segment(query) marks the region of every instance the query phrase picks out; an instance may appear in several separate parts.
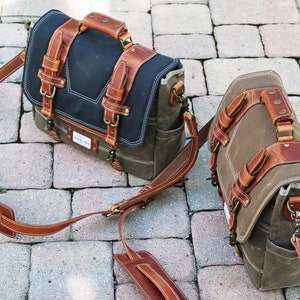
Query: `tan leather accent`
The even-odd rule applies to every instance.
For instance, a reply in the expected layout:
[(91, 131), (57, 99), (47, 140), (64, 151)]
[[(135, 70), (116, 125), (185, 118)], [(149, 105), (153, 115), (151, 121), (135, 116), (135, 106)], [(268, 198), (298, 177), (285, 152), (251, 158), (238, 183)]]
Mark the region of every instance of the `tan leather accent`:
[(16, 234), (14, 231), (6, 227), (4, 226), (6, 225), (2, 225), (3, 219), (4, 218), (6, 217), (12, 220), (16, 219), (15, 218), (13, 210), (8, 206), (2, 203), (0, 203), (0, 232), (9, 237), (14, 238)]
[(133, 259), (129, 259), (126, 254), (115, 254), (114, 257), (122, 267), (137, 285), (140, 290), (146, 297), (146, 299), (153, 300), (180, 300), (187, 299), (173, 282), (155, 258), (151, 254), (146, 251), (137, 252), (138, 258)]
[(229, 141), (228, 133), (229, 131), (228, 129), (236, 116), (241, 110), (244, 105), (245, 106), (247, 93), (245, 92), (244, 92), (239, 95), (226, 107), (222, 110), (219, 116), (218, 122), (217, 122), (212, 131), (212, 135), (211, 144), (214, 148), (219, 141), (223, 146), (226, 146)]
[(116, 64), (113, 73), (111, 81), (107, 90), (107, 92), (102, 102), (102, 106), (104, 107), (104, 120), (107, 125), (107, 131), (105, 141), (110, 145), (114, 147), (116, 146), (118, 138), (118, 129), (119, 115), (128, 116), (130, 112), (130, 108), (124, 105), (124, 104), (133, 84), (133, 82), (140, 67), (149, 60), (156, 55), (157, 52), (137, 44), (123, 52)]
[[(261, 149), (254, 157), (246, 166), (249, 174), (255, 176), (251, 181), (249, 176), (245, 175), (244, 167), (240, 173), (230, 192), (231, 201), (231, 205), (234, 209), (233, 213), (236, 210), (238, 202), (243, 204), (245, 207), (249, 205), (251, 200), (249, 194), (254, 188), (264, 177), (269, 171), (277, 166), (285, 164), (285, 165), (299, 163), (300, 161), (299, 155), (300, 147), (300, 142), (294, 141), (287, 143), (282, 143), (278, 142), (266, 148)], [(250, 183), (246, 186), (242, 185), (241, 182), (246, 183)]]
[(0, 231), (4, 234), (6, 234), (2, 227), (6, 230), (8, 230), (15, 234), (16, 233), (31, 236), (44, 236), (53, 234), (60, 231), (81, 220), (85, 218), (100, 214), (105, 215), (109, 213), (109, 211), (104, 211), (94, 212), (76, 217), (65, 221), (53, 224), (43, 225), (37, 225), (21, 223), (16, 221), (10, 216), (3, 214), (3, 204), (1, 204), (0, 208), (2, 212), (1, 219), (1, 226)]
[(131, 37), (129, 36), (126, 28), (126, 24), (123, 22), (106, 15), (96, 12), (91, 12), (83, 18), (82, 22), (82, 26), (95, 29), (107, 34), (114, 38), (119, 40), (121, 39), (124, 41)]
[(65, 122), (67, 123), (65, 124), (69, 124), (76, 129), (77, 128), (86, 132), (102, 139), (106, 138), (105, 137), (105, 135), (95, 130), (93, 130), (67, 118), (61, 115), (57, 114), (56, 113), (55, 117)]
[(16, 71), (21, 67), (23, 66), (25, 58), (26, 53), (26, 49), (25, 49), (22, 51), (7, 63), (0, 68), (0, 82), (4, 81), (4, 80)]
[(180, 100), (180, 96), (184, 93), (185, 88), (183, 80), (179, 80), (172, 88), (170, 95), (169, 101), (172, 106), (177, 106)]
[(42, 67), (44, 68), (39, 70), (38, 76), (41, 80), (41, 92), (43, 96), (42, 107), (41, 112), (48, 117), (52, 116), (53, 112), (53, 99), (55, 95), (55, 88), (58, 87), (62, 88), (65, 84), (65, 80), (58, 77), (65, 63), (66, 58), (73, 41), (78, 33), (78, 20), (70, 19), (59, 27), (53, 34), (49, 42), (47, 52), (44, 57)]
[(288, 220), (292, 221), (291, 212), (289, 209), (290, 208), (292, 211), (296, 210), (300, 211), (300, 196), (293, 196), (289, 197), (289, 207), (288, 209), (288, 207), (286, 204), (284, 213), (285, 215), (285, 216)]
[(288, 121), (292, 124), (293, 123), (292, 114), (292, 110), (285, 96), (281, 90), (281, 88), (279, 87), (274, 86), (267, 89), (261, 93), (262, 99), (262, 104), (263, 102), (266, 106), (269, 112), (275, 126), (277, 126), (277, 123), (280, 122), (284, 121), (284, 122)]
[(41, 68), (38, 73), (38, 78), (43, 82), (49, 85), (61, 88), (63, 88), (65, 85), (66, 80), (64, 78), (58, 77), (54, 77), (45, 73)]

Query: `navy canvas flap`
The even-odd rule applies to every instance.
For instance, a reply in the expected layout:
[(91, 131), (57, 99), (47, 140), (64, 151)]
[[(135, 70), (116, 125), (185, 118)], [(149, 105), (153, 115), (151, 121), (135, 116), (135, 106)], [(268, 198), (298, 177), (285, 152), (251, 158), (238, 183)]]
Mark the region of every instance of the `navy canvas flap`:
[[(60, 77), (66, 78), (66, 84), (64, 88), (58, 88), (54, 98), (54, 112), (89, 128), (105, 134), (106, 130), (106, 125), (103, 120), (103, 108), (101, 103), (112, 75), (113, 69), (123, 49), (119, 41), (99, 31), (90, 28), (82, 34), (78, 35), (72, 45)], [(153, 100), (154, 100), (161, 80), (168, 72), (178, 68), (180, 64), (179, 60), (158, 54), (139, 68), (132, 88), (126, 100), (126, 104), (131, 109), (129, 117), (120, 116), (119, 131), (119, 140), (129, 147), (136, 147), (143, 144)], [(43, 57), (47, 51), (49, 41), (55, 30), (70, 18), (61, 12), (53, 9), (39, 19), (32, 30), (28, 45), (24, 70), (23, 87), (24, 93), (33, 105), (42, 106), (42, 97), (40, 91), (41, 82), (37, 77), (38, 70), (42, 67)]]

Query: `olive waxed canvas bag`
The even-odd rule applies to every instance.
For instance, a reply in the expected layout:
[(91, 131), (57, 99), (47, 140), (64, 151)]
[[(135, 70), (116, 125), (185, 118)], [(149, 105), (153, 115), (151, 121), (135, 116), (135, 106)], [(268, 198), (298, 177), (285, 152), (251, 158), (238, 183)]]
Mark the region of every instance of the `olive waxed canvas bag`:
[(300, 285), (300, 126), (296, 118), (278, 74), (272, 71), (246, 74), (235, 79), (229, 87), (221, 102), (209, 131), (208, 140), (212, 156), (210, 162), (210, 166), (212, 173), (212, 183), (217, 187), (224, 204), (224, 208), (229, 227), (231, 245), (235, 246), (243, 261), (251, 280), (255, 287), (264, 290)]

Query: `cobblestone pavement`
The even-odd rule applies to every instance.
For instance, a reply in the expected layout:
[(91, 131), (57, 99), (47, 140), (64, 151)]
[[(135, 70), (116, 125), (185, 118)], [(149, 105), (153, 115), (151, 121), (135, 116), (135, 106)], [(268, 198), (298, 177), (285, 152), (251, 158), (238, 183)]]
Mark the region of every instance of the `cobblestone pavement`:
[[(0, 64), (8, 61), (26, 45), (27, 33), (23, 24), (35, 20), (49, 10), (55, 8), (79, 19), (91, 11), (99, 11), (125, 21), (134, 41), (149, 47), (154, 47), (158, 52), (182, 59), (186, 72), (186, 91), (192, 100), (200, 127), (213, 115), (220, 100), (230, 82), (239, 74), (271, 68), (280, 74), (297, 114), (300, 119), (300, 31), (299, 14), (300, 0), (231, 0), (85, 0), (0, 0)], [(21, 91), (20, 84), (22, 73), (21, 69), (0, 85), (0, 187), (9, 190), (0, 195), (1, 202), (7, 203), (14, 208), (18, 220), (30, 223), (51, 223), (90, 211), (106, 209), (110, 203), (133, 196), (145, 182), (135, 177), (112, 170), (108, 164), (77, 151), (64, 144), (58, 144), (36, 129), (32, 119), (31, 106)], [(208, 166), (209, 152), (203, 147), (196, 165), (188, 175), (189, 179), (185, 184), (185, 188), (174, 187), (162, 193), (144, 210), (138, 210), (128, 217), (125, 233), (129, 238), (129, 244), (136, 249), (147, 249), (159, 260), (166, 270), (190, 299), (300, 299), (300, 287), (264, 292), (256, 290), (252, 285), (241, 262), (228, 242), (228, 229), (216, 190), (204, 179), (210, 176)], [(113, 253), (123, 252), (119, 238), (116, 218), (95, 217), (81, 222), (52, 236), (46, 237), (30, 237), (18, 236), (13, 240), (0, 235), (0, 299), (123, 299), (143, 299), (127, 276), (114, 261)]]

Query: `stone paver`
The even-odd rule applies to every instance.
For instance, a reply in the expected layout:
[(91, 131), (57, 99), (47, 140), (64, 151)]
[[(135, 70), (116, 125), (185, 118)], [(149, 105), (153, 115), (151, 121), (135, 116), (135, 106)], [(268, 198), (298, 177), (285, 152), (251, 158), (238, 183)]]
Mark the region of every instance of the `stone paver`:
[(204, 64), (204, 69), (205, 71), (209, 94), (214, 95), (223, 95), (231, 82), (238, 76), (246, 73), (271, 69), (275, 71), (279, 74), (288, 93), (298, 95), (300, 94), (300, 85), (297, 83), (300, 82), (300, 69), (297, 60), (288, 58), (274, 58), (270, 59), (264, 58), (246, 58), (224, 59), (205, 60)]
[(217, 46), (219, 57), (259, 57), (264, 56), (264, 52), (263, 48), (259, 34), (258, 28), (254, 26), (246, 25), (225, 25), (221, 26), (215, 27), (214, 34), (217, 42)]
[(300, 24), (289, 24), (281, 25), (276, 25), (265, 25), (260, 27), (260, 31), (266, 54), (269, 57), (300, 57)]
[(30, 266), (30, 246), (26, 245), (21, 245), (10, 243), (0, 244), (1, 268), (2, 268), (0, 280), (0, 298), (9, 300), (20, 299), (26, 299), (26, 295), (28, 294), (28, 281)]
[(73, 188), (103, 186), (126, 186), (126, 176), (123, 174), (111, 168), (107, 161), (102, 161), (91, 155), (83, 153), (80, 151), (66, 144), (57, 144), (54, 148), (54, 186), (57, 188)]
[[(168, 34), (212, 34), (212, 26), (208, 8), (206, 5), (184, 4), (172, 4), (168, 5), (159, 5), (152, 7), (153, 31), (155, 35)], [(178, 18), (174, 18), (174, 11), (180, 11), (180, 22), (178, 22)]]
[(299, 13), (294, 0), (282, 0), (278, 1), (268, 0), (254, 0), (250, 1), (246, 0), (228, 0), (225, 2), (222, 0), (210, 0), (209, 2), (211, 11), (212, 19), (215, 25), (226, 24), (266, 24), (273, 23), (299, 23)]
[[(164, 35), (158, 36), (154, 38), (154, 46), (157, 51), (173, 57), (175, 56), (179, 58), (205, 59), (210, 58), (215, 58), (216, 56), (215, 41), (211, 35), (203, 35), (196, 34), (192, 35)], [(193, 47), (190, 46), (193, 45)]]
[(18, 138), (19, 122), (21, 103), (21, 90), (19, 85), (8, 83), (3, 83), (0, 92), (0, 143), (9, 143), (16, 142)]
[[(185, 94), (191, 98), (190, 109), (195, 115), (200, 129), (215, 113), (224, 93), (233, 79), (244, 73), (272, 69), (280, 75), (296, 114), (300, 120), (300, 24), (300, 0), (127, 0), (117, 1), (43, 0), (0, 0), (0, 66), (15, 56), (25, 46), (28, 34), (23, 23), (33, 23), (50, 9), (58, 9), (79, 20), (92, 11), (98, 11), (125, 22), (134, 42), (154, 49), (160, 53), (181, 59), (185, 72)], [(21, 86), (23, 67), (0, 85), (0, 192), (0, 202), (12, 207), (17, 221), (34, 224), (52, 224), (90, 212), (107, 210), (110, 204), (128, 199), (140, 191), (146, 181), (128, 174), (120, 173), (111, 168), (110, 164), (65, 144), (54, 142), (49, 136), (37, 129), (33, 121), (32, 106), (22, 93)], [(208, 179), (211, 175), (209, 168), (210, 154), (207, 143), (200, 150), (195, 166), (187, 175), (187, 181), (156, 196), (143, 209), (137, 208), (126, 217), (123, 230), (128, 245), (137, 251), (146, 250), (153, 254), (184, 293), (188, 300), (238, 299), (289, 300), (300, 300), (300, 286), (264, 292), (258, 291), (252, 284), (240, 259), (228, 242), (229, 233), (220, 198)], [(10, 300), (63, 299), (95, 299), (140, 300), (144, 299), (137, 287), (114, 259), (112, 255), (124, 252), (119, 233), (118, 216), (105, 217), (98, 215), (81, 221), (53, 235), (42, 237), (33, 237), (17, 234), (14, 239), (0, 234), (1, 271), (0, 276), (0, 299)]]
[(1, 180), (1, 186), (6, 188), (13, 189), (40, 188), (49, 188), (52, 184), (52, 146), (45, 144), (26, 144), (13, 143), (9, 144), (0, 144), (1, 160), (0, 176)]
[(109, 299), (114, 299), (114, 295), (112, 267), (111, 244), (103, 242), (75, 242), (38, 244), (32, 247), (29, 299)]
[[(243, 266), (236, 265), (234, 266), (215, 266), (201, 269), (198, 273), (198, 282), (200, 289), (200, 298), (206, 300), (211, 299), (209, 300), (225, 299), (223, 300), (238, 299), (245, 299), (254, 300), (258, 299), (265, 300), (283, 300), (284, 298), (281, 290), (270, 291), (268, 292), (263, 292), (252, 288), (247, 275)], [(237, 285), (238, 283), (238, 289), (236, 285)]]

